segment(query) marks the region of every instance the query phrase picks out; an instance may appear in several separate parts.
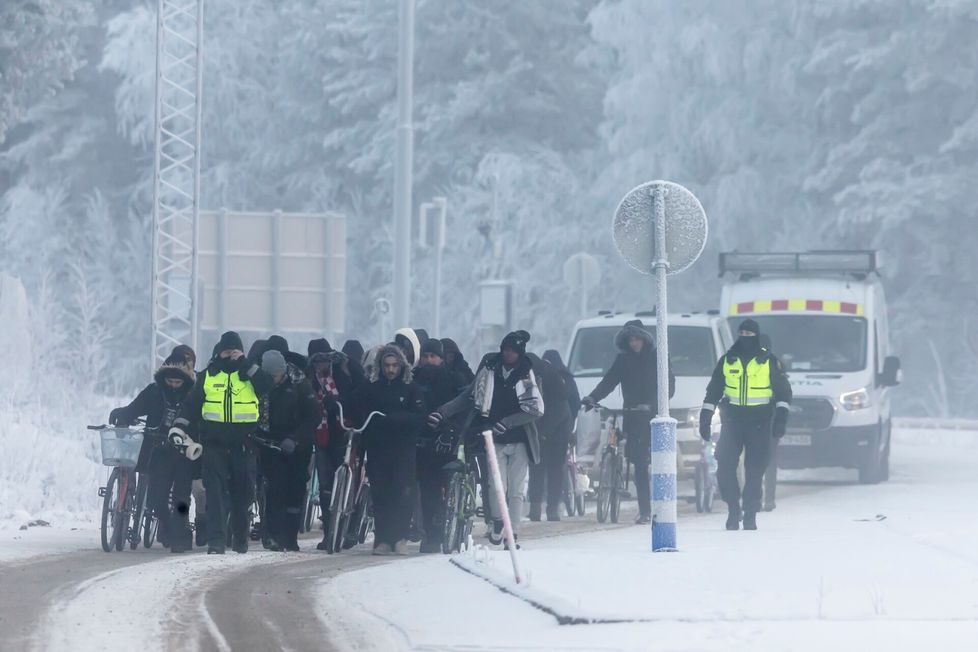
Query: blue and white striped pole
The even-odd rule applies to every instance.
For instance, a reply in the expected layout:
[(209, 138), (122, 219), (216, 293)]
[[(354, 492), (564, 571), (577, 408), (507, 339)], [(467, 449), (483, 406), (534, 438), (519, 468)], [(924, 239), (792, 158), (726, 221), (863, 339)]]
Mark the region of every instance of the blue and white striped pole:
[(651, 448), (652, 470), (651, 478), (652, 514), (652, 552), (677, 551), (676, 455), (677, 441), (677, 421), (670, 416), (669, 405), (669, 357), (668, 334), (667, 276), (669, 265), (667, 258), (666, 243), (665, 189), (662, 184), (656, 184), (650, 189), (654, 214), (654, 255), (653, 266), (655, 270), (657, 291), (656, 321), (658, 414), (651, 422)]
[(653, 523), (652, 536), (652, 548), (653, 552), (673, 551), (677, 549), (677, 493), (676, 480), (677, 458), (676, 446), (677, 436), (677, 421), (670, 417), (657, 417), (651, 421), (652, 468), (651, 488)]

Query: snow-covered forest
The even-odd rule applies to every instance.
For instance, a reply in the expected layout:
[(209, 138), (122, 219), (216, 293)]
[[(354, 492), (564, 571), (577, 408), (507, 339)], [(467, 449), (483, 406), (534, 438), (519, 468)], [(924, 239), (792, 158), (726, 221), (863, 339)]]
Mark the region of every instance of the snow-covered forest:
[[(706, 256), (673, 284), (675, 309), (712, 309), (719, 299), (715, 254), (724, 249), (876, 247), (884, 251), (892, 321), (907, 375), (898, 409), (905, 414), (976, 416), (971, 389), (978, 372), (978, 255), (978, 47), (978, 3), (973, 0), (850, 0), (828, 3), (787, 0), (690, 1), (602, 0), (471, 1), (419, 0), (415, 67), (415, 203), (445, 194), (450, 204), (444, 335), (474, 347), (476, 283), (492, 270), (516, 281), (517, 319), (539, 346), (565, 344), (577, 301), (561, 279), (559, 263), (575, 251), (590, 250), (603, 261), (602, 292), (591, 308), (648, 308), (652, 288), (618, 259), (610, 237), (611, 214), (620, 196), (639, 182), (660, 177), (683, 183), (701, 198), (712, 225)], [(155, 4), (144, 0), (8, 0), (0, 4), (0, 271), (24, 281), (33, 313), (34, 373), (59, 375), (88, 390), (125, 395), (148, 377)], [(204, 59), (203, 206), (209, 208), (339, 211), (349, 216), (349, 334), (371, 332), (373, 300), (389, 294), (395, 122), (396, 3), (383, 0), (207, 0)], [(413, 325), (430, 327), (433, 284), (427, 252), (416, 252)]]

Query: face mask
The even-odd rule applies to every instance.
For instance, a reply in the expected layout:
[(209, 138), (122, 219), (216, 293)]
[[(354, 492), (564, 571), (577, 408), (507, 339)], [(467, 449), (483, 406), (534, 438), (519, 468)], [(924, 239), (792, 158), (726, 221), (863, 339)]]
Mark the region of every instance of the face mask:
[(752, 351), (757, 349), (758, 345), (758, 336), (739, 336), (737, 340), (737, 346), (740, 351)]

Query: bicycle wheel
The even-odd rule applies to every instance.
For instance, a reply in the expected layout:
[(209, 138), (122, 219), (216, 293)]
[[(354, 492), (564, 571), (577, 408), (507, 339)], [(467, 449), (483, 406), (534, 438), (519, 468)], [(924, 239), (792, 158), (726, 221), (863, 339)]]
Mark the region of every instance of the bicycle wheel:
[(621, 499), (625, 489), (624, 484), (624, 479), (625, 475), (622, 469), (622, 457), (616, 454), (613, 466), (615, 476), (612, 487), (609, 509), (609, 515), (611, 523), (618, 523), (619, 519)]
[(356, 543), (361, 544), (365, 543), (366, 539), (372, 528), (373, 509), (372, 504), (372, 500), (369, 483), (363, 487), (361, 494), (361, 498), (358, 504), (356, 524)]
[(348, 518), (347, 509), (352, 482), (351, 471), (346, 465), (337, 468), (334, 485), (333, 498), (330, 507), (330, 513), (328, 525), (327, 548), (328, 553), (340, 552)]
[(156, 540), (159, 524), (159, 520), (151, 513), (147, 512), (144, 517), (143, 522), (143, 544), (144, 548), (148, 549), (152, 547)]
[(119, 491), (118, 508), (116, 512), (116, 523), (113, 535), (114, 539), (114, 544), (116, 551), (121, 551), (125, 546), (127, 537), (129, 533), (129, 521), (132, 510), (133, 511), (135, 487), (132, 487), (134, 473), (128, 469), (121, 472), (119, 478)]
[(103, 492), (103, 503), (101, 517), (101, 541), (102, 549), (107, 553), (113, 550), (115, 538), (116, 513), (118, 509), (118, 494), (117, 496), (119, 469), (115, 468), (111, 473)]
[(307, 490), (302, 532), (310, 532), (319, 514), (319, 498), (318, 471), (314, 468), (309, 482), (307, 486)]
[(460, 523), (462, 514), (460, 508), (463, 500), (462, 489), (464, 479), (462, 473), (456, 472), (450, 476), (445, 506), (445, 520), (442, 535), (442, 554), (449, 554), (458, 551), (462, 528)]
[(132, 523), (133, 525), (129, 534), (129, 541), (130, 549), (134, 550), (139, 546), (142, 536), (143, 515), (148, 511), (146, 507), (149, 479), (147, 474), (141, 473), (138, 477), (136, 488), (135, 501), (135, 508), (132, 517)]
[(612, 452), (607, 452), (603, 455), (599, 471), (599, 484), (597, 492), (597, 519), (599, 523), (605, 523), (609, 515), (611, 503), (612, 493), (615, 488), (616, 479), (613, 464), (615, 456)]
[(466, 480), (463, 488), (462, 521), (463, 526), (460, 540), (459, 551), (464, 545), (468, 550), (468, 545), (472, 535), (474, 518), (477, 510), (476, 503), (476, 492), (477, 480), (473, 475), (469, 475)]
[(572, 518), (575, 514), (575, 508), (574, 499), (575, 495), (574, 488), (574, 480), (573, 473), (569, 467), (565, 467), (565, 474), (563, 486), (563, 502), (565, 507), (566, 515)]

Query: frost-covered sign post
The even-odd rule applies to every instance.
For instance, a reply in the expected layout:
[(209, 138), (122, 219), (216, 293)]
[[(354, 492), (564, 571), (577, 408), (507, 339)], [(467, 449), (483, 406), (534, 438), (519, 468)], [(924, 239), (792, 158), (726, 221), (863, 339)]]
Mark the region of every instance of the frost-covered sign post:
[(615, 213), (613, 224), (614, 241), (621, 255), (629, 265), (644, 274), (655, 274), (657, 295), (656, 314), (658, 413), (651, 423), (653, 517), (652, 522), (652, 551), (673, 551), (677, 549), (676, 534), (677, 509), (676, 498), (676, 433), (677, 421), (670, 417), (669, 402), (668, 361), (669, 357), (668, 338), (667, 275), (679, 273), (696, 261), (704, 249), (708, 231), (706, 215), (698, 199), (683, 186), (667, 181), (651, 181), (634, 188), (621, 201)]

